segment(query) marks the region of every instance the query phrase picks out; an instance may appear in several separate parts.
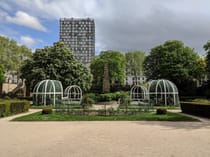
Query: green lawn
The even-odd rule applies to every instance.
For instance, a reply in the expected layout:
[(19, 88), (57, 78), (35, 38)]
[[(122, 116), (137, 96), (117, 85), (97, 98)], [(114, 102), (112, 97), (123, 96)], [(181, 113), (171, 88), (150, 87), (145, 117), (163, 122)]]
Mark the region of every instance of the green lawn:
[(20, 117), (13, 119), (13, 121), (139, 121), (143, 120), (150, 121), (198, 121), (198, 120), (193, 118), (176, 113), (171, 113), (169, 112), (165, 115), (157, 115), (157, 114), (153, 112), (147, 113), (143, 113), (135, 115), (114, 116), (84, 116), (68, 115), (54, 112), (54, 113), (46, 115), (42, 115), (40, 111), (36, 113)]

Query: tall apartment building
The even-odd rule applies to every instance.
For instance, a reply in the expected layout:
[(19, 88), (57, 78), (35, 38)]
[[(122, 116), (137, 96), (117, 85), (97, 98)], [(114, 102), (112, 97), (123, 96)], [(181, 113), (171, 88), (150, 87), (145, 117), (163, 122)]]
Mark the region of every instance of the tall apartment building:
[(91, 62), (92, 58), (95, 54), (95, 24), (93, 19), (87, 18), (83, 19), (77, 18), (63, 18), (61, 19), (60, 20), (60, 41), (67, 45), (73, 52), (75, 56), (78, 60), (84, 64), (87, 64)]

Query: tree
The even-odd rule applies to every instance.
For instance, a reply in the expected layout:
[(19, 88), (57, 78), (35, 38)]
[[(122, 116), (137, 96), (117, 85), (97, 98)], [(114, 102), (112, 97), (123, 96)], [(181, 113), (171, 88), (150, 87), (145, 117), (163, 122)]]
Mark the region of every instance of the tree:
[[(32, 87), (38, 82), (45, 79), (50, 79), (57, 80), (61, 81), (64, 87), (65, 88), (70, 85), (74, 85), (74, 84), (79, 86), (85, 91), (86, 91), (90, 88), (92, 80), (92, 76), (87, 68), (84, 66), (77, 60), (75, 58), (73, 54), (68, 47), (66, 47), (62, 42), (58, 42), (51, 46), (47, 46), (42, 49), (36, 49), (36, 50), (31, 59), (26, 60), (24, 65), (22, 66), (21, 71), (21, 78), (25, 78), (26, 80), (26, 84), (28, 87)], [(29, 88), (28, 91), (29, 93)]]
[(146, 57), (144, 64), (144, 67), (145, 73), (148, 79), (157, 79), (164, 78), (173, 81), (180, 89), (185, 91), (188, 90), (188, 92), (190, 87), (186, 87), (190, 84), (193, 84), (194, 79), (199, 79), (199, 69), (205, 69), (205, 67), (202, 67), (201, 61), (199, 55), (191, 48), (184, 46), (184, 44), (180, 41), (173, 40), (171, 41), (167, 41), (162, 45), (157, 46), (151, 49), (150, 55)]
[(209, 41), (203, 46), (205, 51), (207, 51), (206, 59), (206, 63), (207, 73), (208, 79), (210, 79), (210, 41)]
[(137, 76), (139, 76), (143, 74), (143, 65), (145, 58), (145, 53), (141, 51), (130, 51), (132, 52), (128, 52), (125, 54), (126, 62), (126, 71), (127, 75), (129, 75), (134, 76), (137, 80)]
[(0, 65), (0, 94), (2, 94), (2, 86), (5, 80), (4, 70), (3, 69), (2, 65)]
[(93, 61), (92, 61), (90, 66), (91, 70), (91, 72), (93, 75), (94, 84), (100, 85), (102, 87), (103, 82), (104, 68), (104, 63), (108, 63), (109, 79), (111, 85), (113, 85), (116, 83), (123, 83), (125, 78), (125, 56), (119, 52), (118, 51), (114, 51), (110, 50), (108, 51), (102, 51), (100, 55), (93, 58)]
[(31, 50), (24, 46), (19, 46), (16, 42), (16, 41), (0, 36), (0, 62), (2, 65), (5, 71), (14, 71), (18, 73), (19, 73), (20, 68), (23, 62), (26, 58), (30, 58), (32, 55), (32, 54)]

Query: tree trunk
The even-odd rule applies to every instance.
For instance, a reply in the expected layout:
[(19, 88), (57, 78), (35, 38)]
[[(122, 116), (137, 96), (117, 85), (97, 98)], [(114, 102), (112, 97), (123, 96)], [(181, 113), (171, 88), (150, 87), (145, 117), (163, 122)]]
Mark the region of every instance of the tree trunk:
[(29, 98), (30, 94), (30, 86), (26, 86), (26, 96), (28, 96)]
[(0, 83), (0, 96), (2, 96), (3, 88), (3, 83)]

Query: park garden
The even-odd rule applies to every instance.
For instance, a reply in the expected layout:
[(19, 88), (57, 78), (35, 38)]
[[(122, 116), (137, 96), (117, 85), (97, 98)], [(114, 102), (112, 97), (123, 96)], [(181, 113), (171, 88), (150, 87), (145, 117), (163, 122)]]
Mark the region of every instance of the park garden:
[[(209, 90), (209, 82), (205, 79), (209, 77), (209, 55), (204, 58), (199, 56), (193, 49), (186, 46), (180, 41), (166, 41), (163, 45), (159, 45), (151, 49), (151, 52), (147, 55), (141, 51), (136, 51), (128, 52), (124, 54), (117, 51), (102, 51), (99, 56), (95, 56), (90, 64), (85, 66), (76, 60), (70, 49), (61, 42), (54, 43), (54, 46), (47, 46), (41, 49), (36, 49), (35, 53), (29, 53), (27, 48), (27, 53), (22, 54), (22, 48), (18, 59), (14, 54), (10, 59), (13, 65), (9, 66), (4, 57), (1, 57), (0, 78), (1, 84), (5, 81), (4, 72), (10, 70), (16, 70), (18, 75), (23, 81), (25, 85), (25, 89), (16, 93), (1, 94), (0, 113), (1, 117), (28, 111), (29, 108), (38, 109), (42, 111), (18, 118), (14, 120), (31, 121), (47, 121), (55, 120), (59, 121), (74, 120), (85, 120), (89, 121), (96, 120), (144, 120), (177, 121), (197, 121), (185, 115), (173, 112), (173, 110), (178, 110), (181, 108), (182, 112), (201, 116), (210, 117)], [(125, 79), (128, 74), (132, 75), (134, 79), (143, 74), (146, 75), (147, 80), (143, 83), (135, 83), (131, 85), (125, 85)], [(208, 54), (210, 49), (209, 41), (204, 47)], [(1, 56), (5, 55), (2, 47)], [(20, 56), (27, 58), (20, 61)], [(10, 40), (1, 38), (5, 41), (10, 42)], [(17, 60), (16, 64), (12, 62)]]

